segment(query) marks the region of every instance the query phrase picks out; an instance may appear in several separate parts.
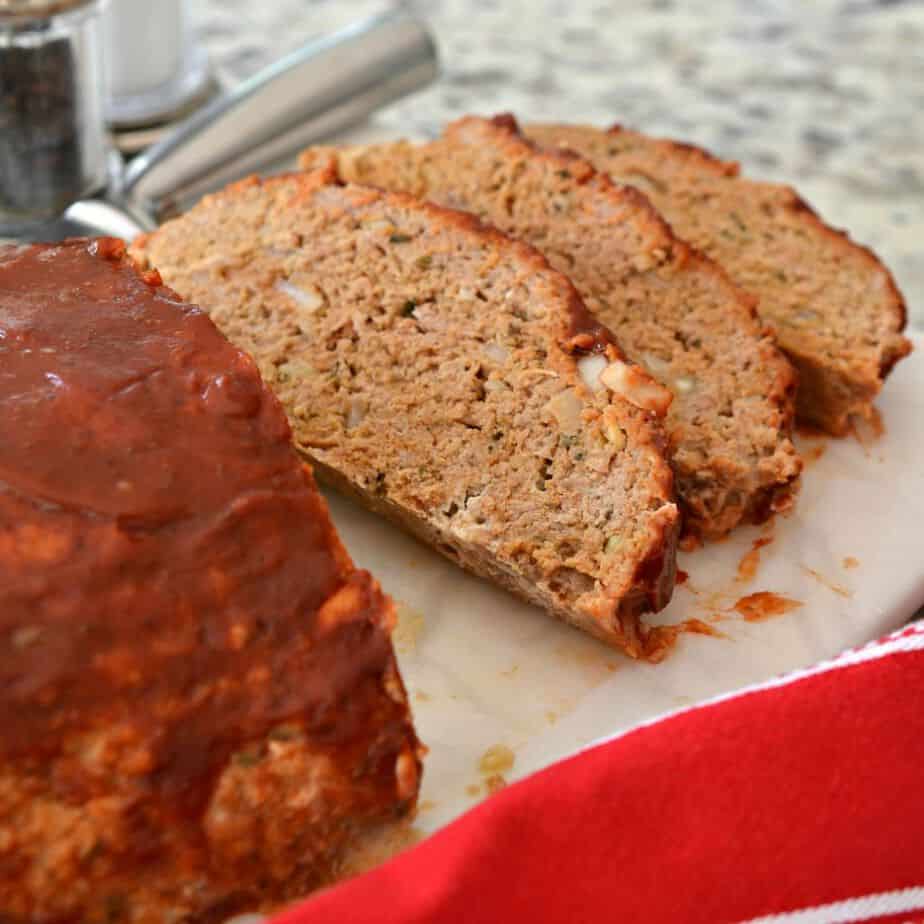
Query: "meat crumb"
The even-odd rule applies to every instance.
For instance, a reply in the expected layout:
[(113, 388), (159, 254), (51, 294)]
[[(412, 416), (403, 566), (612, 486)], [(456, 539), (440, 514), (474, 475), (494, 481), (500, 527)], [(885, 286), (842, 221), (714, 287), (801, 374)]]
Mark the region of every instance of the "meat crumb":
[(479, 762), (479, 769), (482, 774), (492, 775), (507, 772), (513, 768), (515, 761), (515, 754), (507, 745), (497, 744), (486, 749)]
[(761, 621), (779, 616), (803, 606), (802, 602), (773, 593), (764, 591), (748, 595), (739, 599), (734, 606), (735, 611), (742, 615), (746, 621), (753, 622)]

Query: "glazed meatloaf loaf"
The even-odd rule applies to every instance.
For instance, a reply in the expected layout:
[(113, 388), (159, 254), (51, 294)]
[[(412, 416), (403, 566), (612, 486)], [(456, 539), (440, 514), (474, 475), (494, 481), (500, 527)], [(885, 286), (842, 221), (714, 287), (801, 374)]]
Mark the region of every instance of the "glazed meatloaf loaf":
[(342, 179), (404, 192), (471, 211), (509, 233), (537, 246), (555, 267), (568, 274), (591, 311), (614, 332), (629, 355), (674, 393), (667, 421), (671, 456), (688, 532), (717, 538), (742, 521), (759, 521), (791, 504), (801, 465), (790, 438), (796, 380), (790, 366), (754, 315), (752, 303), (713, 262), (678, 240), (641, 194), (629, 188), (615, 186), (580, 157), (541, 152), (521, 135), (510, 116), (491, 119), (469, 117), (450, 125), (439, 140), (420, 145), (402, 142), (336, 151), (317, 149), (303, 154), (303, 165), (334, 156)]
[(0, 922), (13, 924), (213, 922), (299, 895), (330, 878), (349, 843), (415, 806), (420, 753), (388, 636), (394, 610), (369, 574), (355, 569), (336, 535), (310, 473), (293, 450), (284, 411), (262, 383), (253, 361), (226, 341), (203, 312), (184, 303), (152, 273), (139, 277), (114, 240), (0, 248), (0, 711)]
[(290, 413), (297, 444), (324, 478), (429, 542), (450, 558), (633, 655), (645, 653), (639, 615), (665, 605), (672, 590), (678, 517), (659, 419), (671, 397), (639, 368), (626, 361), (609, 335), (586, 313), (572, 285), (531, 248), (484, 227), (470, 216), (366, 188), (340, 185), (328, 171), (237, 183), (140, 241), (132, 253), (158, 267), (173, 287), (205, 308), (230, 339), (253, 354)]
[(798, 417), (837, 435), (846, 432), (851, 415), (870, 416), (874, 400), (893, 365), (910, 351), (910, 343), (900, 334), (905, 324), (905, 305), (890, 273), (870, 250), (851, 241), (846, 234), (827, 226), (790, 187), (741, 178), (737, 163), (724, 162), (693, 146), (655, 138), (616, 126), (607, 131), (585, 126), (531, 125), (525, 131), (541, 144), (575, 150), (616, 179), (642, 190), (671, 223), (677, 233), (719, 261), (739, 284), (759, 297), (758, 311), (775, 329), (779, 343), (799, 370)]

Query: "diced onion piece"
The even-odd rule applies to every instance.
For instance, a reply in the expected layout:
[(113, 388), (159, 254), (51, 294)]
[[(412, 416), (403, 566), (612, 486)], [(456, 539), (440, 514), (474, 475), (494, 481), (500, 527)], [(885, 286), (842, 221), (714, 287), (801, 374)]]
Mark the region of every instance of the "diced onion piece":
[(389, 234), (394, 230), (394, 226), (392, 222), (386, 219), (378, 218), (373, 218), (364, 222), (363, 223), (363, 228), (375, 231), (382, 231)]
[(674, 390), (680, 394), (686, 394), (694, 390), (697, 384), (697, 380), (694, 376), (688, 375), (680, 375), (674, 382)]
[(671, 392), (659, 385), (642, 370), (635, 366), (631, 366), (624, 362), (618, 360), (609, 363), (599, 376), (600, 382), (615, 393), (620, 395), (637, 407), (661, 415), (666, 413), (672, 398)]
[(491, 342), (484, 345), (484, 352), (488, 357), (499, 363), (505, 362), (509, 356), (509, 352), (506, 347), (497, 343)]
[(658, 356), (653, 354), (646, 353), (641, 355), (641, 359), (647, 369), (653, 376), (662, 381), (667, 378), (670, 370), (670, 363)]
[(545, 408), (556, 420), (562, 433), (573, 434), (581, 429), (581, 412), (583, 407), (582, 403), (573, 390), (569, 388), (562, 391), (552, 397), (547, 403)]
[(597, 354), (592, 354), (580, 358), (577, 363), (579, 372), (586, 386), (593, 390), (599, 390), (602, 386), (600, 379), (600, 375), (607, 366), (607, 360), (603, 355)]
[(346, 423), (347, 429), (351, 429), (357, 426), (362, 422), (366, 415), (367, 407), (367, 402), (362, 397), (351, 397), (349, 403), (348, 414)]
[(278, 279), (275, 283), (275, 289), (290, 298), (302, 309), (311, 314), (317, 311), (324, 303), (324, 298), (320, 291), (313, 286), (306, 289), (295, 285), (285, 279)]

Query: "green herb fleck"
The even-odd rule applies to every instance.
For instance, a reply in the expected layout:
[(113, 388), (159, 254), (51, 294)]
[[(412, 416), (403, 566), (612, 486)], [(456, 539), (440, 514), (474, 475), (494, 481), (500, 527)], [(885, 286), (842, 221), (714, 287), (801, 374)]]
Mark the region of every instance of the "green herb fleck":
[(251, 767), (257, 765), (260, 761), (260, 754), (256, 751), (242, 751), (234, 754), (233, 761), (237, 766), (246, 767)]
[(557, 176), (563, 179), (571, 179), (572, 177), (571, 173), (567, 170), (564, 169), (557, 171)]
[(289, 741), (300, 737), (300, 731), (297, 727), (291, 726), (278, 726), (270, 731), (268, 736), (271, 740), (282, 741)]
[(432, 264), (432, 255), (424, 255), (416, 258), (415, 264), (419, 269), (424, 270), (429, 269)]
[(737, 212), (733, 211), (729, 213), (729, 217), (741, 232), (747, 231), (747, 227), (743, 220)]
[(403, 233), (394, 233), (390, 235), (389, 240), (392, 243), (398, 244), (410, 242), (413, 238), (411, 236)]
[(85, 865), (91, 865), (95, 859), (103, 853), (103, 846), (102, 842), (97, 840), (93, 842), (89, 849), (82, 854), (80, 858), (81, 863)]

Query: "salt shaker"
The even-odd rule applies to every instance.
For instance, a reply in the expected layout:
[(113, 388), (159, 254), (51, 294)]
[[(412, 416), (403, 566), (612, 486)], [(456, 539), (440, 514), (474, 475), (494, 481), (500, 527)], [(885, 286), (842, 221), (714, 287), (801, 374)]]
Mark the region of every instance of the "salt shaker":
[(0, 0), (0, 233), (15, 234), (60, 214), (71, 202), (103, 189), (107, 181), (110, 151), (102, 106), (101, 41), (102, 0)]
[(211, 78), (207, 55), (195, 38), (188, 0), (113, 0), (105, 9), (103, 31), (106, 47), (106, 112), (111, 125), (132, 126), (164, 121), (201, 94)]

